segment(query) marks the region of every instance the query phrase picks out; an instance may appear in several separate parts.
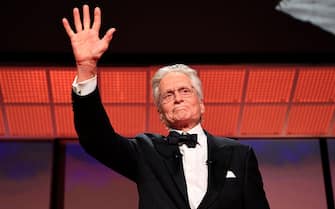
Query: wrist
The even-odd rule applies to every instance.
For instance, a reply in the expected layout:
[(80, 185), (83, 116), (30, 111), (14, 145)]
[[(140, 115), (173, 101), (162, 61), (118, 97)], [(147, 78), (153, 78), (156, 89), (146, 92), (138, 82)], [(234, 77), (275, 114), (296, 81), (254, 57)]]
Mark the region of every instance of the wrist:
[(79, 82), (87, 80), (93, 78), (97, 73), (97, 68), (96, 64), (90, 63), (91, 64), (85, 63), (87, 64), (81, 64), (77, 63), (77, 82)]

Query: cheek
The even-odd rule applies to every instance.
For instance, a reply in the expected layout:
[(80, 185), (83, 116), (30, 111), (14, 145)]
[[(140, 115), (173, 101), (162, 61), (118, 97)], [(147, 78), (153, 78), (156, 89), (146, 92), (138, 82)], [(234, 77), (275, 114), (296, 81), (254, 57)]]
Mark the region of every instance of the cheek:
[(173, 114), (173, 108), (166, 105), (165, 106), (161, 106), (159, 110), (159, 112), (161, 119), (164, 118), (162, 119), (166, 118), (168, 118), (170, 117), (168, 116)]

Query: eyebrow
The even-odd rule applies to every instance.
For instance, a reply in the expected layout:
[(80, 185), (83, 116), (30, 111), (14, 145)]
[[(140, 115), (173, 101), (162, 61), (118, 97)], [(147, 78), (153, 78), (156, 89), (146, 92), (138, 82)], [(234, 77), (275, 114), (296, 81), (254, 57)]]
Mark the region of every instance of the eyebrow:
[(176, 88), (165, 90), (167, 91), (161, 92), (164, 93), (173, 92), (180, 89), (185, 88), (189, 88), (190, 89), (194, 87), (192, 86), (181, 86)]

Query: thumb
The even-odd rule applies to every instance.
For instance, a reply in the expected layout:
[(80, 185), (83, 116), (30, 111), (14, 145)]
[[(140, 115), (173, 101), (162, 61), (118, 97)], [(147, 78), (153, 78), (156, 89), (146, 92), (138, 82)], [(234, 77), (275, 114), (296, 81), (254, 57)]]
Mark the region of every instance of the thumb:
[(116, 30), (115, 28), (110, 28), (106, 33), (102, 39), (104, 41), (108, 43), (109, 44), (113, 37), (113, 35)]

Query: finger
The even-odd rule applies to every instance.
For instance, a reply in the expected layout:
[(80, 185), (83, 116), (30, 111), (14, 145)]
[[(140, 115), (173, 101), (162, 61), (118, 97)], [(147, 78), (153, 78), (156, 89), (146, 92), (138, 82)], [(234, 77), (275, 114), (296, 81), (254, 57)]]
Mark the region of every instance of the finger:
[(101, 11), (99, 7), (96, 7), (94, 11), (94, 20), (93, 24), (92, 29), (98, 32), (99, 32), (101, 25)]
[(64, 27), (66, 31), (66, 32), (70, 38), (74, 35), (74, 33), (67, 19), (65, 18), (63, 18), (62, 21)]
[(114, 28), (110, 28), (106, 33), (102, 39), (102, 40), (107, 42), (109, 45), (109, 43), (112, 39), (113, 37), (113, 33), (117, 30)]
[(83, 21), (84, 29), (90, 29), (90, 19), (89, 6), (87, 5), (83, 5)]
[(78, 32), (82, 31), (82, 25), (80, 17), (79, 9), (78, 8), (74, 8), (73, 10), (74, 22), (77, 33)]

